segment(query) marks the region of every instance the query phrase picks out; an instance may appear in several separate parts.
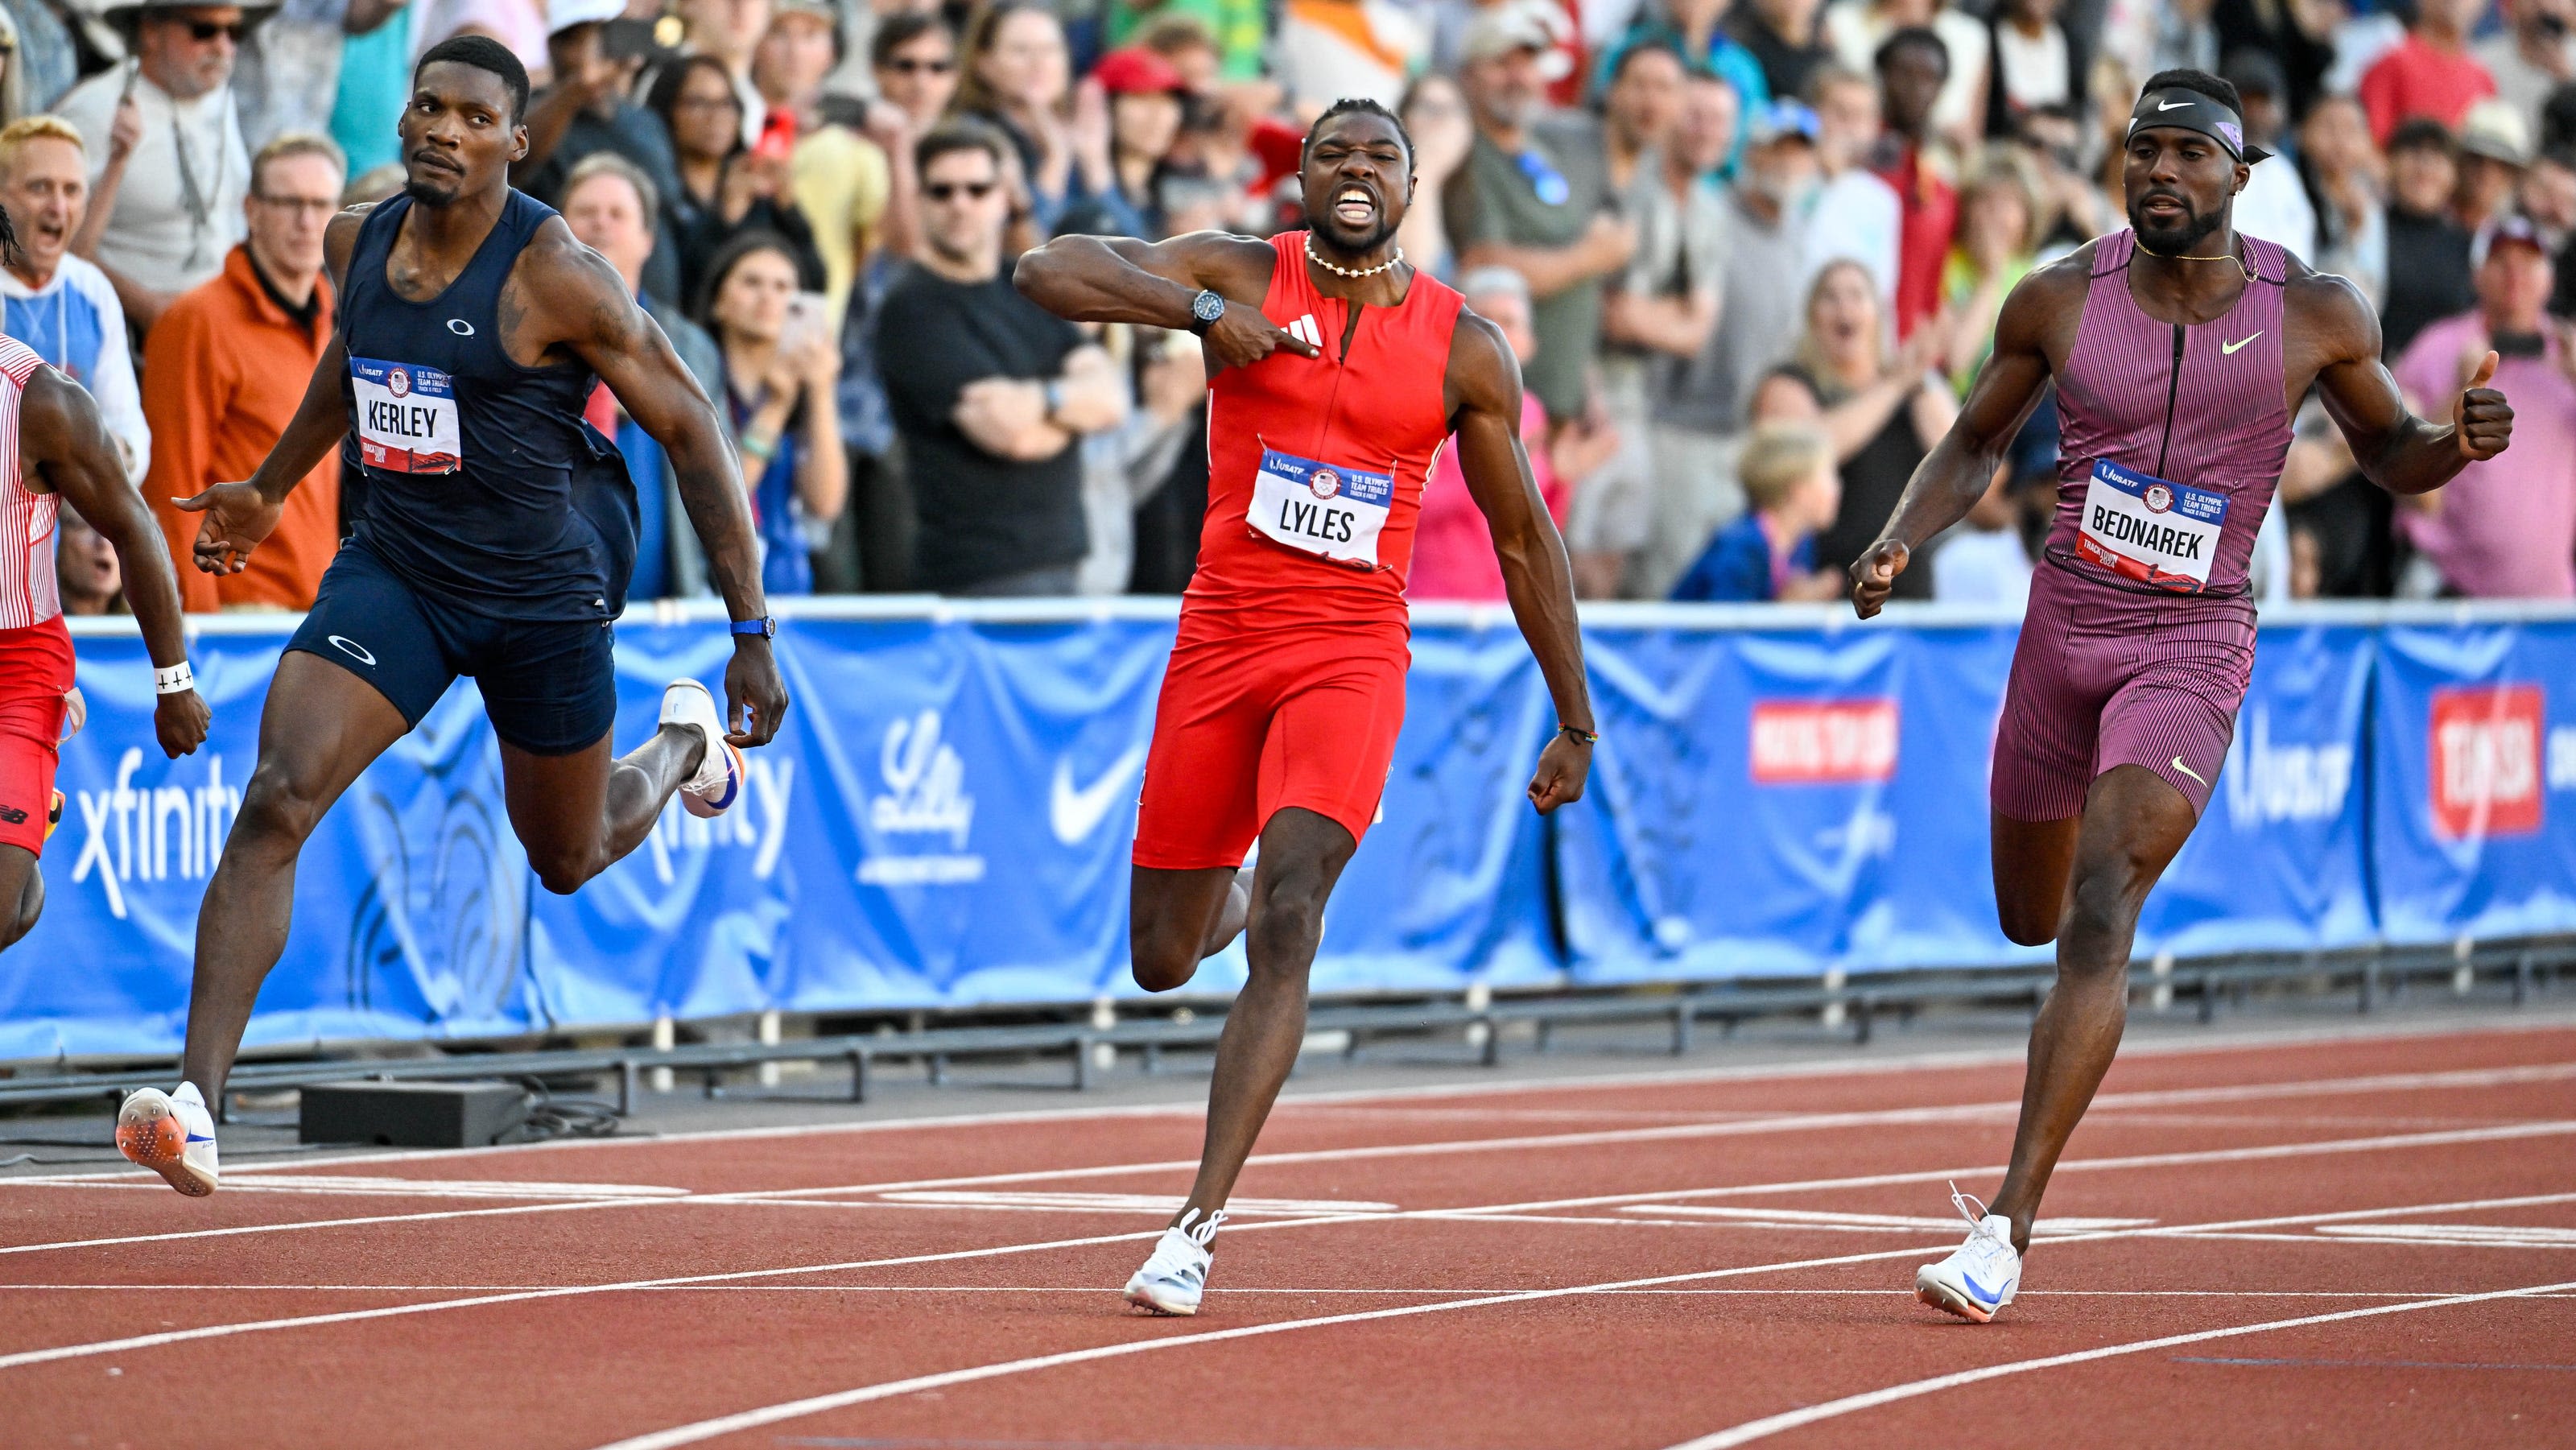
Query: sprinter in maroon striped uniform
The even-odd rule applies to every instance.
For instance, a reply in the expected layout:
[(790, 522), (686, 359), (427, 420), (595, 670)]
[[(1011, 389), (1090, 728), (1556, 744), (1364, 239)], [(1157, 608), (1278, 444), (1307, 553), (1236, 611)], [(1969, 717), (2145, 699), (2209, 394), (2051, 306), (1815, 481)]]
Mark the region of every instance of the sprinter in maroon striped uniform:
[(1874, 616), (1915, 551), (1969, 511), (2051, 379), (2061, 398), (2060, 504), (2020, 637), (1991, 771), (1993, 873), (2003, 931), (2019, 944), (2058, 943), (2058, 982), (2035, 1024), (2011, 1164), (1990, 1209), (1952, 1192), (1972, 1227), (1964, 1247), (1916, 1275), (1922, 1301), (1980, 1324), (2011, 1301), (2047, 1179), (2113, 1058), (2124, 1025), (2131, 940), (2143, 900), (2196, 824), (2229, 747), (2255, 644), (2246, 566), (2291, 440), (2291, 419), (2314, 386), (2370, 479), (2396, 494), (2423, 494), (2507, 447), (2513, 413), (2489, 381), (2492, 352), (2443, 427), (2411, 415), (2383, 362), (2375, 312), (2352, 285), (2232, 228), (2232, 200), (2267, 153), (2245, 143), (2237, 88), (2202, 71), (2171, 70), (2152, 77), (2131, 116), (2123, 184), (2130, 228), (2029, 274), (2002, 308), (1993, 349), (1954, 427), (1918, 469), (1880, 538), (1850, 569), (1856, 611)]

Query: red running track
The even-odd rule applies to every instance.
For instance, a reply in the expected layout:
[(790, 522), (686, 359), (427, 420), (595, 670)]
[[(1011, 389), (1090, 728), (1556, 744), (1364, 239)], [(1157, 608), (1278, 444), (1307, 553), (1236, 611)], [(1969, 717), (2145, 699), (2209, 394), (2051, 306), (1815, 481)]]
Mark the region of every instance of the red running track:
[(2130, 1054), (2119, 1064), (2059, 1175), (2019, 1302), (1991, 1327), (1963, 1326), (1912, 1301), (1911, 1270), (1959, 1241), (1943, 1183), (1990, 1189), (2008, 1145), (2021, 1069), (1988, 1055), (1289, 1100), (1264, 1137), (1196, 1320), (1133, 1318), (1115, 1296), (1189, 1179), (1198, 1112), (1126, 1109), (361, 1157), (236, 1173), (207, 1201), (126, 1176), (0, 1180), (0, 1445), (27, 1446), (848, 1446), (1007, 1450), (1432, 1450), (1436, 1447), (1900, 1446), (1965, 1442), (2155, 1445), (2568, 1445), (2576, 1424), (2576, 1032), (2556, 1027)]

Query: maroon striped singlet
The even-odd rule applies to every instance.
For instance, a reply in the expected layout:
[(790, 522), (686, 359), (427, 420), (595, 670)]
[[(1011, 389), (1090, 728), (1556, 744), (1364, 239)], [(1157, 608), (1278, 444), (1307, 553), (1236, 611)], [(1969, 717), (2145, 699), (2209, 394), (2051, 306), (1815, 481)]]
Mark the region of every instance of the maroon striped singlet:
[[(2060, 500), (2043, 567), (2036, 572), (1997, 734), (1990, 789), (1997, 813), (2025, 822), (2079, 815), (2092, 780), (2119, 765), (2137, 765), (2162, 777), (2202, 811), (2226, 756), (2254, 654), (2254, 611), (2245, 586), (2253, 541), (2273, 496), (2292, 435), (2282, 367), (2287, 255), (2277, 246), (2244, 237), (2258, 272), (2226, 316), (2194, 327), (2156, 321), (2139, 308), (2127, 284), (2136, 239), (2126, 231), (2098, 242), (2076, 343), (2060, 376)], [(2156, 535), (2198, 509), (2198, 546)], [(2172, 559), (2207, 582), (2132, 567), (2142, 558)], [(2096, 472), (2114, 473), (2127, 487), (2117, 498)], [(2089, 511), (2096, 543), (2079, 539)]]
[(2284, 394), (2283, 327), (2287, 255), (2281, 247), (2245, 236), (2257, 273), (2228, 314), (2198, 327), (2164, 322), (2148, 317), (2129, 291), (2127, 269), (2137, 249), (2134, 232), (2123, 231), (2096, 242), (2091, 283), (2075, 342), (2058, 382), (2061, 416), (2060, 499), (2046, 549), (2052, 559), (2105, 582), (2128, 583), (2076, 558), (2077, 527), (2096, 461), (2224, 495), (2229, 506), (2205, 593), (2243, 593), (2256, 533), (2273, 497), (2293, 434)]

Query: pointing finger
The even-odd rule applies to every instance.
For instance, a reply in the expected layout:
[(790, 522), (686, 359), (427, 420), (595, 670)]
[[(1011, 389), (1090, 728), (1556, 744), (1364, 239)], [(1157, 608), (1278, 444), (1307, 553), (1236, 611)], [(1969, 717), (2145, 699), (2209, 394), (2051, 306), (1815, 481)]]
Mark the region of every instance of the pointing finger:
[(1282, 345), (1304, 357), (1311, 358), (1320, 358), (1321, 353), (1319, 348), (1299, 337), (1282, 329), (1275, 329)]
[(208, 490), (186, 498), (172, 497), (171, 502), (178, 509), (191, 512), (203, 511), (211, 506), (212, 491)]

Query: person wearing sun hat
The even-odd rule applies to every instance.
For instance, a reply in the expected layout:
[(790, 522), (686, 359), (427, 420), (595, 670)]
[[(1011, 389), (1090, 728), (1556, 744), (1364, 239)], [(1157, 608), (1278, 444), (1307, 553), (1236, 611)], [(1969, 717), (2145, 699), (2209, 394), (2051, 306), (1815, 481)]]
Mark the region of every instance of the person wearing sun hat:
[(245, 230), (243, 203), (250, 183), (250, 155), (241, 132), (232, 79), (240, 44), (251, 27), (275, 13), (275, 5), (199, 4), (146, 0), (107, 8), (103, 17), (128, 39), (130, 59), (73, 88), (55, 108), (82, 133), (91, 173), (95, 261), (109, 274), (128, 319), (145, 331), (176, 296), (216, 275)]

